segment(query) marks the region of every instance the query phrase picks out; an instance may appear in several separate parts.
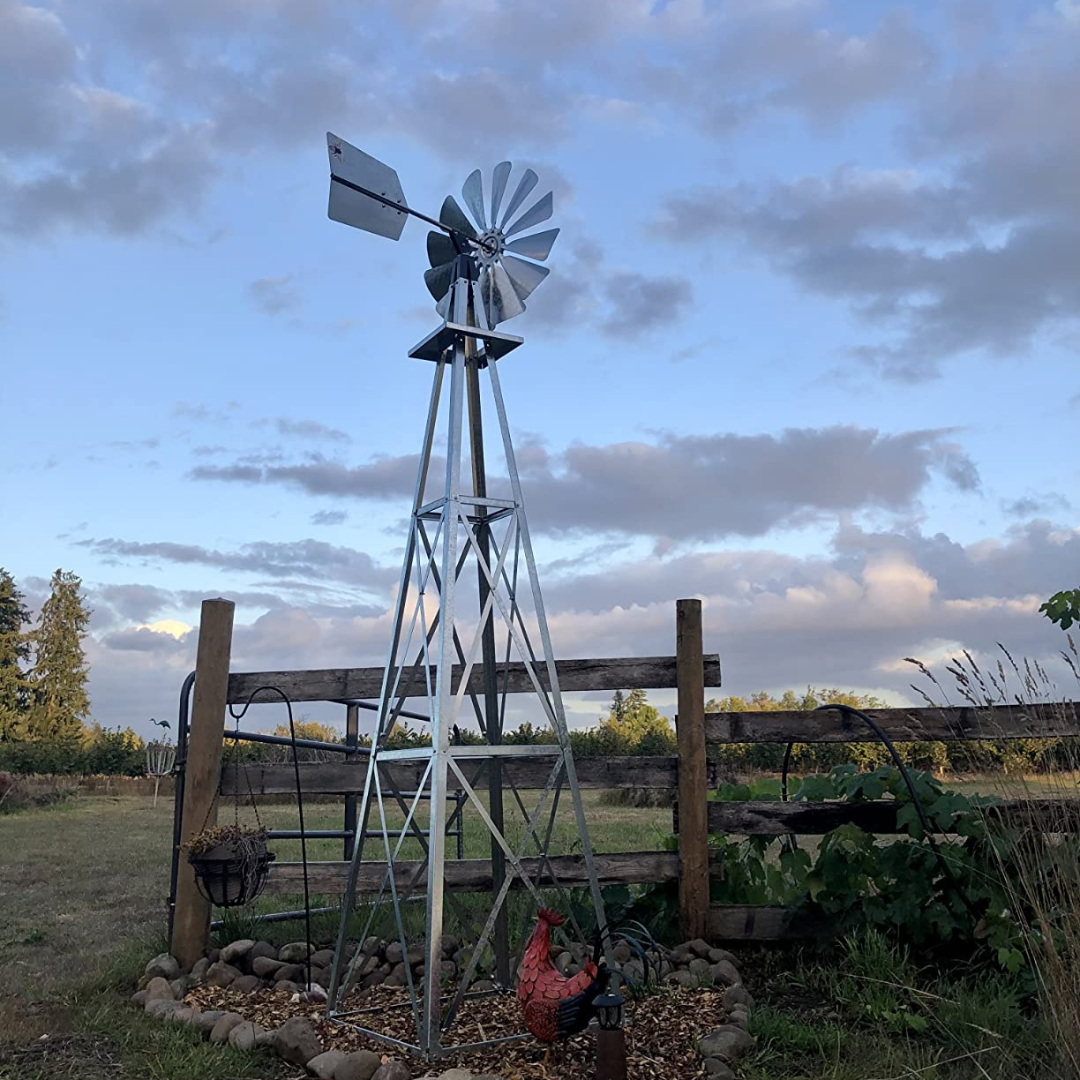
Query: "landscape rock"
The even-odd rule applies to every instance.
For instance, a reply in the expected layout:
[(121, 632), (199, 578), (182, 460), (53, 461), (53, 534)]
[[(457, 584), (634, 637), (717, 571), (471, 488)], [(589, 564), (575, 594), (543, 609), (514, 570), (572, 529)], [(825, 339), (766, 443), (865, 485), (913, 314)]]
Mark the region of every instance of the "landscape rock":
[(713, 979), (709, 963), (706, 959), (698, 957), (691, 961), (688, 967), (688, 971), (693, 975), (700, 980), (712, 981)]
[(169, 984), (175, 998), (180, 999), (184, 997), (189, 987), (189, 979), (185, 976), (181, 976), (169, 982)]
[(231, 985), (242, 973), (236, 968), (228, 964), (218, 961), (213, 964), (208, 968), (205, 980), (207, 984), (221, 988), (225, 988)]
[(242, 975), (230, 984), (230, 989), (243, 993), (253, 993), (264, 988), (266, 984), (263, 979), (256, 975)]
[(272, 979), (278, 970), (284, 967), (289, 966), (276, 959), (260, 955), (251, 960), (250, 965), (253, 974), (265, 979)]
[(291, 1063), (303, 1066), (322, 1052), (322, 1045), (313, 1025), (307, 1019), (300, 1017), (292, 1017), (279, 1027), (274, 1035), (274, 1046), (280, 1056)]
[(724, 993), (723, 998), (723, 1003), (726, 1008), (730, 1009), (738, 1005), (742, 1005), (749, 1009), (754, 1007), (754, 999), (750, 993), (741, 985), (730, 986)]
[(612, 953), (614, 960), (620, 964), (624, 964), (631, 960), (633, 953), (629, 946), (624, 943), (621, 943), (613, 948)]
[(313, 953), (311, 959), (313, 967), (317, 967), (324, 968), (329, 966), (333, 963), (334, 955), (334, 951), (329, 949), (324, 949)]
[(460, 1068), (453, 1068), (441, 1074), (436, 1080), (473, 1080), (473, 1074), (468, 1070)]
[(158, 976), (168, 981), (180, 976), (181, 968), (178, 961), (168, 953), (161, 953), (146, 964), (145, 974), (152, 979)]
[(671, 963), (676, 966), (683, 965), (688, 965), (690, 961), (696, 958), (696, 953), (689, 949), (685, 945), (677, 947), (670, 952), (669, 957)]
[(261, 940), (256, 942), (247, 955), (248, 962), (253, 965), (254, 961), (259, 958), (267, 958), (276, 960), (278, 956), (278, 948), (265, 940)]
[(145, 1011), (148, 1016), (160, 1019), (164, 1019), (171, 1013), (177, 1009), (182, 1007), (180, 1003), (171, 998), (159, 998), (146, 1002)]
[(733, 964), (736, 963), (736, 956), (727, 950), (719, 948), (711, 948), (706, 956), (711, 963), (718, 963), (725, 960)]
[(370, 973), (361, 980), (359, 985), (361, 989), (366, 989), (383, 984), (385, 977), (380, 971), (375, 971)]
[(714, 1058), (730, 1062), (735, 1060), (755, 1045), (755, 1040), (745, 1031), (733, 1025), (723, 1025), (713, 1030), (699, 1041), (698, 1046), (699, 1051), (704, 1058)]
[(728, 961), (721, 961), (712, 965), (710, 969), (714, 982), (728, 986), (733, 986), (741, 982), (741, 977), (737, 969)]
[(216, 963), (220, 956), (220, 950), (216, 948), (211, 948), (207, 954), (207, 958), (210, 964)]
[(739, 1009), (732, 1010), (728, 1017), (728, 1023), (739, 1027), (745, 1030), (749, 1031), (749, 1018), (748, 1014), (744, 1008), (740, 1007)]
[(237, 966), (246, 958), (255, 944), (254, 939), (238, 939), (221, 948), (219, 958), (221, 962)]
[(696, 986), (698, 982), (695, 976), (688, 971), (679, 969), (671, 972), (665, 977), (664, 981), (688, 988), (692, 988)]
[(130, 1000), (136, 1007), (144, 1008), (146, 1003), (147, 993), (145, 989), (135, 992), (132, 996)]
[(226, 1012), (222, 1010), (207, 1010), (196, 1013), (192, 1021), (192, 1025), (204, 1038), (208, 1038), (218, 1020), (225, 1016)]
[(278, 959), (286, 963), (295, 964), (306, 960), (309, 954), (309, 948), (306, 942), (293, 942), (282, 946), (278, 952)]
[(407, 961), (411, 966), (415, 966), (424, 963), (426, 959), (425, 950), (418, 946), (411, 946), (407, 952)]
[(191, 1007), (178, 1002), (175, 1008), (165, 1013), (164, 1018), (167, 1022), (176, 1023), (193, 1023), (197, 1010)]
[(707, 959), (712, 947), (705, 940), (698, 938), (690, 941), (681, 946), (683, 950), (691, 952), (698, 957)]
[(144, 1001), (144, 1005), (148, 1006), (151, 1001), (158, 1000), (173, 1000), (175, 997), (174, 992), (169, 982), (163, 977), (158, 976), (151, 979), (146, 988), (141, 992), (145, 994)]
[(190, 974), (192, 981), (199, 982), (203, 980), (210, 966), (210, 962), (208, 958), (202, 956), (193, 966)]
[(259, 1044), (258, 1037), (266, 1032), (260, 1024), (245, 1020), (231, 1028), (228, 1037), (228, 1041), (230, 1045), (238, 1049), (249, 1051), (256, 1049)]
[(310, 1060), (307, 1064), (306, 1068), (321, 1080), (334, 1080), (335, 1072), (338, 1065), (345, 1059), (346, 1055), (341, 1051), (331, 1049), (320, 1054)]
[(289, 980), (282, 980), (273, 983), (273, 989), (277, 991), (283, 991), (290, 994), (297, 992), (301, 989), (300, 985), (293, 981)]
[(444, 934), (440, 939), (440, 946), (442, 953), (445, 958), (453, 958), (454, 953), (458, 950), (459, 946), (457, 939), (452, 936)]
[(410, 1080), (410, 1069), (397, 1059), (391, 1059), (381, 1065), (377, 1071), (372, 1076), (371, 1080)]
[(298, 982), (303, 980), (306, 975), (306, 966), (299, 964), (282, 964), (274, 973), (273, 977), (275, 981), (289, 980)]
[(385, 960), (392, 965), (400, 964), (403, 961), (404, 953), (400, 942), (395, 941), (386, 946), (385, 953)]
[(555, 967), (560, 973), (565, 974), (573, 964), (573, 955), (567, 951), (563, 951), (555, 958)]
[(725, 1062), (715, 1058), (709, 1058), (704, 1061), (706, 1075), (714, 1080), (735, 1080), (735, 1074)]
[(369, 1080), (380, 1067), (382, 1063), (380, 1055), (368, 1050), (359, 1050), (344, 1056), (334, 1069), (334, 1080)]
[(478, 980), (469, 987), (470, 991), (475, 992), (488, 992), (496, 989), (495, 984), (489, 980)]
[(232, 1029), (237, 1025), (243, 1023), (244, 1019), (240, 1014), (233, 1012), (227, 1012), (218, 1018), (208, 1036), (210, 1043), (219, 1044), (226, 1042)]
[(380, 954), (384, 947), (384, 943), (382, 939), (374, 935), (366, 938), (363, 944), (363, 952), (370, 955)]

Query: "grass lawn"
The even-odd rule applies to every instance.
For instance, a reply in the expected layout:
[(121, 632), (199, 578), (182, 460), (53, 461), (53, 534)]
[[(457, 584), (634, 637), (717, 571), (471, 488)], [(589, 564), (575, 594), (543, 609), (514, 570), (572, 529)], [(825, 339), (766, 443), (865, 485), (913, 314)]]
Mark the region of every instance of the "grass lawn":
[[(25, 1080), (167, 1077), (204, 1080), (279, 1075), (278, 1059), (210, 1048), (182, 1029), (149, 1021), (126, 1005), (135, 978), (148, 955), (163, 949), (172, 819), (169, 799), (152, 809), (149, 797), (82, 796), (60, 806), (0, 817), (0, 1077)], [(747, 1080), (1013, 1080), (1018, 1076), (1055, 1077), (1036, 1064), (1046, 1044), (1037, 1019), (1005, 978), (972, 972), (946, 981), (924, 963), (877, 942), (846, 949), (840, 942), (828, 953), (752, 949), (739, 950), (747, 983), (759, 1002), (751, 1021), (760, 1043), (739, 1074)], [(598, 851), (652, 849), (670, 832), (670, 810), (605, 806), (596, 792), (585, 794), (591, 835)], [(561, 807), (552, 848), (560, 853), (578, 849), (579, 841), (568, 804)], [(465, 853), (469, 858), (487, 855), (487, 835), (474, 810), (466, 811)], [(342, 807), (326, 803), (308, 807), (308, 828), (339, 828)], [(297, 828), (295, 805), (260, 806), (260, 819), (270, 827)], [(341, 859), (341, 840), (311, 841), (310, 859)], [(276, 926), (271, 936), (280, 940), (300, 937), (299, 923)], [(280, 859), (298, 859), (297, 842), (275, 843)], [(262, 897), (263, 909), (294, 906), (294, 897)], [(222, 819), (232, 818), (231, 807), (222, 806)], [(333, 919), (319, 927), (325, 936)]]

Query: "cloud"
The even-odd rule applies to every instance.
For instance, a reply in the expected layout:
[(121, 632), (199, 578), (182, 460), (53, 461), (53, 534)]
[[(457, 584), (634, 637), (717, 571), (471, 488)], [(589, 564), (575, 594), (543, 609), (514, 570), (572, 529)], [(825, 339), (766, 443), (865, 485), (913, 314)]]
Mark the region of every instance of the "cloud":
[(352, 438), (347, 432), (324, 424), (315, 420), (299, 420), (287, 417), (277, 417), (273, 418), (262, 418), (253, 422), (255, 427), (273, 426), (280, 435), (287, 437), (296, 437), (308, 440), (316, 439), (342, 443), (352, 442)]
[[(698, 540), (731, 536), (761, 536), (775, 528), (803, 525), (851, 511), (874, 509), (896, 512), (910, 510), (935, 471), (960, 492), (977, 492), (980, 482), (976, 466), (945, 430), (884, 434), (874, 429), (839, 426), (828, 428), (788, 429), (780, 435), (664, 435), (655, 443), (629, 442), (599, 446), (574, 444), (555, 456), (536, 443), (522, 448), (519, 465), (529, 493), (530, 520), (535, 529), (558, 532), (585, 530)], [(194, 479), (289, 486), (311, 494), (368, 499), (400, 499), (413, 490), (418, 457), (406, 455), (354, 466), (316, 456), (306, 462), (281, 466), (199, 466), (190, 473)], [(693, 514), (687, 513), (689, 491), (695, 492)]]
[(310, 517), (310, 522), (315, 525), (338, 525), (344, 523), (348, 517), (347, 511), (341, 510), (323, 510), (315, 513)]
[(301, 307), (302, 295), (292, 274), (283, 276), (258, 278), (248, 285), (248, 295), (256, 307), (265, 314), (273, 316), (285, 312), (293, 311)]

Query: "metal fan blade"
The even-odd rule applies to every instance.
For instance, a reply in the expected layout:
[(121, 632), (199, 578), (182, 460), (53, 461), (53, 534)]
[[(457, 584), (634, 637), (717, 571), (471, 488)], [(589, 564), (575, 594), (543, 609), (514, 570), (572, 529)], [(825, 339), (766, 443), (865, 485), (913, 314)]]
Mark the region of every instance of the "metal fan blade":
[(477, 234), (473, 226), (456, 201), (452, 196), (447, 196), (440, 211), (439, 220), (445, 225), (473, 240), (477, 239)]
[(531, 263), (513, 256), (505, 256), (503, 262), (504, 269), (509, 277), (519, 298), (524, 301), (538, 285), (551, 272), (548, 268)]
[(398, 177), (393, 169), (328, 131), (327, 142), (331, 174), (328, 215), (333, 220), (395, 240), (399, 239), (407, 219), (406, 212), (380, 202), (346, 185), (353, 184), (379, 194), (404, 208), (406, 203)]
[(452, 293), (448, 290), (444, 296), (439, 300), (436, 306), (436, 310), (437, 314), (444, 319), (449, 319), (450, 306)]
[(512, 168), (511, 162), (503, 161), (494, 167), (492, 181), (491, 220), (493, 226), (497, 223), (499, 210), (505, 191), (507, 182)]
[(487, 226), (484, 207), (481, 170), (477, 169), (471, 173), (463, 184), (462, 195), (480, 230), (485, 230)]
[(506, 250), (540, 261), (546, 260), (560, 229), (556, 228), (512, 241), (506, 245)]
[(454, 263), (450, 262), (440, 266), (428, 269), (424, 274), (424, 282), (435, 300), (441, 300), (449, 291), (452, 279)]
[(497, 263), (485, 268), (481, 278), (481, 295), (487, 311), (489, 323), (492, 327), (522, 313), (525, 309), (525, 305), (518, 296), (510, 279), (503, 267)]
[(547, 220), (553, 213), (553, 193), (549, 192), (539, 200), (509, 228), (505, 230), (505, 235), (508, 237)]
[(430, 266), (435, 267), (452, 262), (456, 256), (457, 251), (451, 239), (443, 233), (433, 230), (428, 232), (427, 241), (427, 250)]
[(531, 169), (526, 169), (500, 222), (500, 227), (505, 227), (506, 223), (517, 210), (527, 196), (536, 185), (538, 181), (538, 175)]

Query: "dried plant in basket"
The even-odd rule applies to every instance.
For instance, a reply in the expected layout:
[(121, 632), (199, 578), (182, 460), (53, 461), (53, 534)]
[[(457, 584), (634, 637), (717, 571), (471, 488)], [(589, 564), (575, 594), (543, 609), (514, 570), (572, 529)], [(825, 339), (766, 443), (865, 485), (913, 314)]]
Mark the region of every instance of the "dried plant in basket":
[(267, 850), (267, 830), (263, 827), (246, 827), (237, 824), (205, 828), (182, 847), (194, 869), (200, 893), (217, 907), (233, 907), (249, 903), (259, 895), (265, 886), (268, 869), (275, 855)]

